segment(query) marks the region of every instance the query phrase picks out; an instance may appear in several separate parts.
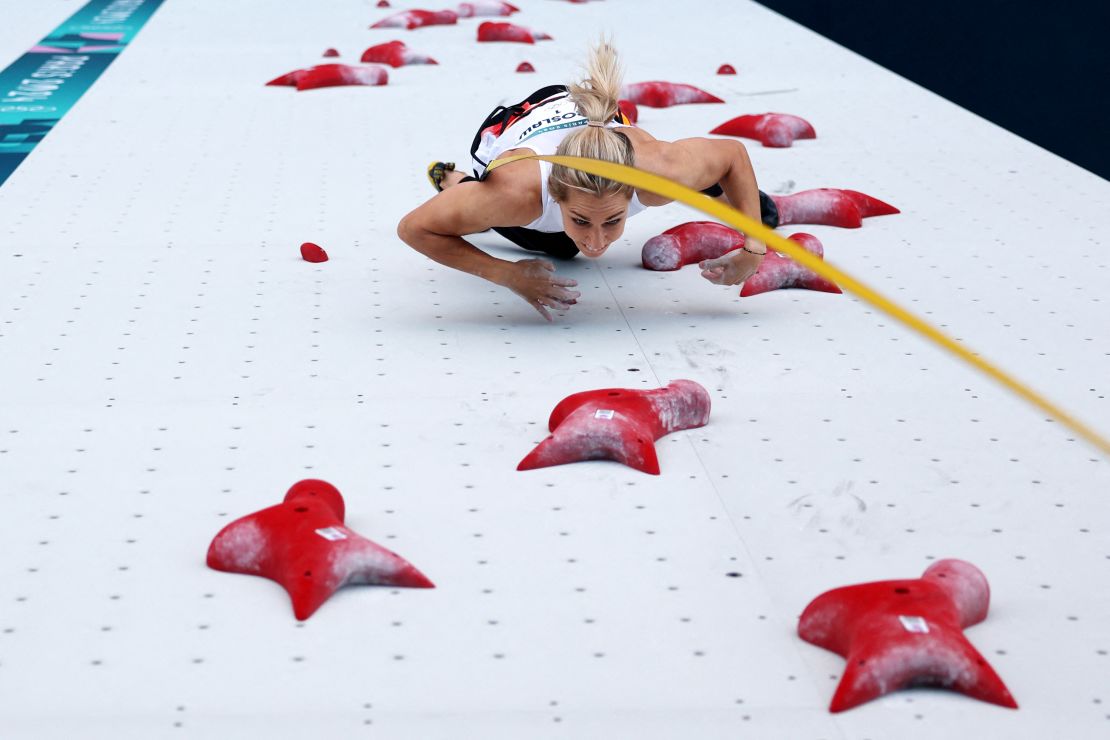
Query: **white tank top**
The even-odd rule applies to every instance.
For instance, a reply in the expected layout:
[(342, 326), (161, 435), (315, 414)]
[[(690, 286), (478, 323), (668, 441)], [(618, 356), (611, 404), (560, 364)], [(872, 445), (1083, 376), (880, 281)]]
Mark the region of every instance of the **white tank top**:
[[(487, 164), (500, 157), (507, 150), (525, 148), (541, 155), (552, 155), (566, 136), (577, 128), (586, 125), (587, 120), (577, 109), (573, 101), (566, 93), (560, 94), (533, 107), (498, 136), (489, 131), (483, 136), (476, 151), (473, 167), (480, 178), (485, 175)], [(542, 212), (538, 218), (523, 228), (552, 233), (564, 231), (562, 214), (558, 203), (549, 195), (548, 182), (552, 167), (552, 163), (540, 161), (541, 194)], [(630, 217), (645, 209), (634, 191), (626, 214)], [(606, 128), (620, 128), (626, 126), (613, 121), (607, 124)]]

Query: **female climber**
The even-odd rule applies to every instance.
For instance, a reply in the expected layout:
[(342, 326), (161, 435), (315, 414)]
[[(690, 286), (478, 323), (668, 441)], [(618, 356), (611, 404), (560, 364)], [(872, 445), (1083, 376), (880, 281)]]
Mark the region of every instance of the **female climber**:
[[(465, 176), (450, 163), (436, 162), (429, 167), (429, 177), (439, 193), (404, 217), (398, 225), (398, 235), (405, 243), (437, 262), (483, 278), (514, 291), (550, 322), (549, 309), (566, 310), (577, 301), (576, 281), (556, 275), (551, 261), (533, 258), (509, 261), (496, 258), (467, 243), (462, 236), (492, 229), (519, 246), (559, 258), (570, 258), (579, 253), (597, 259), (624, 231), (627, 218), (648, 207), (669, 204), (670, 199), (580, 171), (537, 160), (520, 160), (489, 169), (494, 160), (529, 154), (556, 154), (593, 158), (638, 167), (726, 201), (750, 217), (761, 218), (774, 228), (777, 216), (773, 202), (758, 191), (754, 171), (743, 143), (694, 137), (671, 142), (657, 140), (642, 128), (630, 126), (618, 107), (621, 78), (617, 52), (604, 40), (590, 50), (585, 79), (581, 83), (543, 88), (518, 105), (495, 109), (481, 126), (471, 148), (475, 176)], [(700, 263), (703, 277), (716, 285), (740, 284), (757, 270), (767, 249), (763, 243), (749, 238), (741, 249)]]

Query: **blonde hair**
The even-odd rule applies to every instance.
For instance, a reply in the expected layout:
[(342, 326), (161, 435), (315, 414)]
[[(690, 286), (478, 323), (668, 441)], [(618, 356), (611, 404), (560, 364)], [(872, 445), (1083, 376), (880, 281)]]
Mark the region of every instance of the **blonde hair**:
[[(565, 138), (557, 148), (556, 154), (591, 158), (633, 166), (635, 158), (634, 150), (628, 136), (604, 126), (619, 114), (618, 104), (622, 80), (622, 73), (617, 52), (608, 40), (603, 38), (591, 49), (585, 68), (586, 77), (580, 82), (569, 84), (568, 90), (578, 109), (592, 125), (582, 126)], [(564, 202), (571, 189), (598, 196), (616, 194), (631, 198), (634, 189), (627, 185), (559, 165), (553, 165), (548, 182), (549, 192), (556, 201)]]

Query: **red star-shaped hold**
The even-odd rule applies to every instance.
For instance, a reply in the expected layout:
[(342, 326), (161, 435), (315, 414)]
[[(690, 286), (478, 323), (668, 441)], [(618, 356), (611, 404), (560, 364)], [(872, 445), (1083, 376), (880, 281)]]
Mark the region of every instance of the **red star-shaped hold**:
[[(789, 258), (784, 256), (773, 250), (768, 250), (757, 272), (745, 281), (740, 293), (741, 298), (775, 290), (789, 288), (798, 288), (833, 293), (842, 293), (841, 289), (834, 283)], [(804, 233), (797, 233), (787, 238), (798, 243), (807, 251), (823, 259), (823, 246), (815, 236)]]
[(830, 705), (830, 712), (841, 712), (890, 692), (913, 686), (934, 686), (958, 691), (974, 698), (1016, 709), (1018, 704), (992, 668), (967, 640), (961, 630), (985, 620), (989, 605), (989, 586), (983, 574), (972, 564), (952, 559), (937, 561), (918, 579), (875, 582), (833, 589), (812, 600), (801, 616), (798, 631), (803, 639), (847, 658), (846, 669)]
[(290, 488), (282, 503), (240, 518), (223, 528), (212, 541), (207, 554), (207, 565), (215, 570), (263, 576), (280, 584), (291, 597), (296, 619), (307, 620), (337, 589), (349, 584), (370, 584), (433, 589), (433, 584), (409, 562), (344, 526), (345, 505), (338, 489), (325, 481), (308, 479), (298, 482)]
[(550, 435), (519, 463), (517, 470), (526, 470), (588, 460), (608, 459), (617, 461), (646, 473), (660, 474), (654, 441), (670, 432), (703, 426), (708, 421), (711, 403), (708, 392), (697, 382), (677, 379), (664, 388), (651, 390), (603, 389), (577, 393), (563, 399), (554, 409), (549, 420)]

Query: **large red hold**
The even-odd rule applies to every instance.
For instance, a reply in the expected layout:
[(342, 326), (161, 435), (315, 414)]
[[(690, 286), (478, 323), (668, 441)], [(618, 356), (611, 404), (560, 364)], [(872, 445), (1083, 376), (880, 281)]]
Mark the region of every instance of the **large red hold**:
[(479, 25), (476, 39), (480, 42), (514, 42), (531, 44), (538, 40), (550, 40), (552, 37), (545, 33), (536, 31), (507, 22), (485, 21)]
[(707, 259), (714, 259), (743, 246), (746, 237), (738, 231), (720, 223), (705, 221), (695, 221), (681, 224), (647, 240), (642, 247), (642, 264), (647, 269), (657, 271), (675, 271), (683, 266), (700, 262)]
[(614, 388), (582, 392), (566, 397), (554, 409), (549, 420), (550, 435), (518, 464), (518, 471), (589, 460), (615, 460), (646, 473), (659, 475), (659, 465), (653, 441), (671, 432), (703, 426), (708, 422), (711, 404), (708, 392), (697, 382), (677, 379), (664, 388), (644, 391)]
[(649, 81), (625, 85), (621, 90), (620, 97), (631, 101), (638, 105), (656, 108), (664, 108), (682, 104), (705, 103), (723, 103), (723, 100), (703, 90), (688, 84), (659, 81)]
[(312, 89), (323, 87), (353, 85), (380, 86), (388, 83), (388, 73), (386, 69), (377, 65), (361, 67), (341, 64), (324, 64), (305, 69), (295, 70), (265, 83), (269, 86), (293, 86), (300, 90)]
[(487, 16), (509, 16), (521, 10), (509, 3), (492, 0), (474, 0), (470, 2), (463, 2), (458, 5), (457, 13), (460, 18)]
[(766, 147), (789, 148), (796, 139), (816, 139), (815, 130), (809, 122), (800, 117), (788, 114), (776, 113), (767, 113), (756, 115), (745, 115), (734, 118), (713, 129), (710, 133), (757, 139)]
[(962, 630), (985, 620), (991, 593), (985, 577), (977, 567), (962, 560), (948, 559), (934, 562), (919, 579), (873, 582), (834, 589), (817, 597), (804, 609), (797, 630), (802, 639), (846, 657), (846, 668), (830, 705), (831, 713), (847, 710), (890, 692), (914, 686), (933, 686), (957, 691), (977, 699), (1011, 708), (1018, 706), (999, 676), (965, 637)]
[(377, 65), (367, 66), (356, 66), (340, 64), (327, 64), (316, 66), (302, 72), (296, 79), (296, 86), (298, 91), (337, 86), (379, 86), (388, 84), (388, 73), (385, 68)]
[(241, 518), (225, 526), (211, 542), (207, 555), (207, 566), (221, 571), (262, 576), (280, 584), (290, 596), (296, 619), (305, 621), (337, 590), (348, 584), (370, 584), (418, 588), (434, 588), (432, 582), (405, 559), (358, 534), (344, 525), (345, 505), (339, 490), (324, 480), (301, 480), (291, 487), (281, 503)]
[(395, 40), (367, 48), (361, 55), (360, 61), (365, 63), (369, 62), (387, 64), (395, 68), (407, 65), (418, 64), (434, 65), (439, 63), (429, 56), (414, 51), (408, 48), (404, 42)]
[(822, 188), (803, 191), (788, 195), (772, 195), (771, 197), (777, 208), (779, 217), (778, 225), (803, 224), (829, 225), (845, 228), (861, 228), (863, 218), (901, 213), (897, 208), (861, 192), (842, 189)]
[(453, 25), (457, 23), (458, 14), (453, 10), (431, 11), (419, 9), (398, 12), (385, 18), (370, 26), (372, 28), (404, 28), (408, 30), (412, 30), (423, 27), (437, 25)]
[[(841, 289), (834, 283), (791, 259), (769, 249), (758, 270), (744, 282), (739, 296), (746, 297), (779, 289), (794, 288), (812, 290), (831, 293), (842, 293)], [(804, 233), (796, 233), (787, 238), (798, 243), (807, 251), (823, 259), (823, 246), (815, 236)]]

